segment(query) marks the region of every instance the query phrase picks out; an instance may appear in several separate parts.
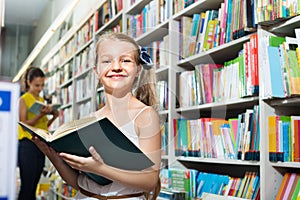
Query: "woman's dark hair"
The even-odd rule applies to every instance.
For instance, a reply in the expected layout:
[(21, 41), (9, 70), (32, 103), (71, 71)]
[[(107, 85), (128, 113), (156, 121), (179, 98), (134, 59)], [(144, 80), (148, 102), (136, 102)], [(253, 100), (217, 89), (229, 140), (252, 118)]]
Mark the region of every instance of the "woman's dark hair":
[(29, 84), (28, 86), (27, 81), (32, 82), (34, 78), (39, 77), (45, 77), (45, 75), (43, 71), (39, 68), (35, 67), (29, 67), (25, 72), (23, 75), (22, 79), (23, 87), (23, 91), (27, 92), (29, 88)]

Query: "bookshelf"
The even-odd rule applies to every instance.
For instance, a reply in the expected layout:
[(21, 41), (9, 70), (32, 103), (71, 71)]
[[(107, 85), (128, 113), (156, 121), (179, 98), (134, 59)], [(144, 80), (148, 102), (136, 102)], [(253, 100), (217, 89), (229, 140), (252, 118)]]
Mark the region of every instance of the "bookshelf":
[[(291, 172), (295, 173), (299, 173), (299, 162), (295, 161), (279, 162), (271, 162), (268, 154), (269, 150), (268, 148), (270, 144), (268, 138), (262, 138), (261, 145), (264, 150), (265, 154), (262, 156), (265, 162), (261, 167), (261, 173), (269, 180), (273, 183), (272, 188), (266, 181), (261, 185), (261, 189), (265, 188), (266, 192), (264, 195), (269, 196), (275, 198), (276, 195), (285, 174)], [(268, 118), (271, 116), (299, 116), (300, 112), (294, 108), (299, 107), (299, 98), (297, 94), (292, 97), (276, 98), (267, 98), (263, 95), (260, 100), (262, 116), (264, 116), (261, 121), (262, 133), (268, 134), (270, 130), (270, 126), (268, 124)], [(299, 20), (299, 16), (295, 17), (282, 22), (277, 25), (266, 26), (265, 27), (263, 23), (258, 31), (260, 37), (276, 36), (287, 37), (295, 37), (295, 29), (300, 27)], [(264, 63), (266, 58), (263, 56), (261, 56), (259, 61), (262, 66)], [(260, 68), (260, 73), (262, 73), (265, 68)], [(262, 88), (266, 90), (266, 86)], [(260, 45), (264, 47), (264, 44)]]
[[(191, 20), (195, 14), (207, 13), (211, 10), (220, 10), (224, 15), (224, 2), (228, 3), (230, 1), (218, 0), (199, 0), (185, 7), (180, 1), (141, 0), (129, 1), (103, 1), (98, 3), (91, 12), (82, 22), (70, 29), (45, 57), (42, 64), (44, 69), (50, 77), (47, 82), (50, 94), (63, 100), (62, 113), (60, 124), (73, 119), (77, 119), (99, 108), (99, 104), (104, 102), (102, 97), (103, 87), (97, 85), (92, 69), (93, 65), (92, 51), (98, 35), (107, 30), (124, 32), (134, 37), (139, 44), (149, 49), (156, 67), (156, 78), (160, 85), (159, 90), (162, 94), (159, 98), (159, 114), (166, 131), (164, 136), (164, 151), (162, 159), (162, 168), (194, 169), (202, 172), (222, 174), (242, 178), (246, 172), (256, 172), (260, 178), (260, 199), (274, 199), (285, 172), (299, 172), (300, 165), (296, 162), (281, 162), (275, 163), (269, 161), (268, 140), (268, 126), (267, 117), (277, 114), (286, 115), (299, 115), (300, 111), (294, 109), (300, 105), (299, 97), (277, 99), (264, 97), (261, 93), (264, 89), (265, 73), (262, 69), (265, 53), (261, 47), (262, 38), (268, 35), (295, 36), (293, 32), (295, 28), (300, 28), (300, 20), (299, 16), (282, 19), (268, 19), (268, 14), (258, 12), (257, 30), (251, 24), (244, 28), (240, 37), (232, 40), (232, 36), (221, 44), (216, 44), (208, 49), (191, 55), (181, 54), (187, 50), (181, 50), (185, 39), (191, 37), (184, 32), (183, 20)], [(259, 149), (256, 159), (227, 159), (211, 156), (179, 156), (176, 148), (177, 142), (174, 136), (174, 119), (182, 118), (192, 120), (203, 118), (218, 118), (227, 119), (236, 118), (248, 112), (257, 112), (259, 117), (258, 128), (260, 135), (257, 142)], [(253, 48), (252, 43), (257, 35), (258, 48), (257, 57), (257, 66), (252, 63), (255, 57), (249, 57), (249, 62), (253, 68), (248, 68), (249, 77), (255, 77), (254, 73), (259, 73), (259, 85), (241, 80), (231, 83), (231, 93), (236, 96), (227, 96), (227, 87), (223, 87), (223, 95), (213, 101), (208, 101), (202, 93), (202, 104), (196, 103), (181, 107), (179, 89), (182, 85), (177, 77), (185, 72), (194, 70), (196, 65), (207, 64), (217, 64), (222, 65), (221, 74), (229, 73), (222, 69), (229, 68), (234, 72), (234, 62), (240, 55), (249, 56), (246, 52)], [(99, 15), (110, 5), (112, 6), (107, 15), (106, 21), (99, 22)], [(137, 20), (145, 16), (145, 12), (152, 17), (147, 23)], [(241, 86), (245, 91), (234, 93)], [(113, 6), (122, 2), (122, 9), (118, 6)], [(255, 89), (259, 86), (259, 94)], [(183, 86), (189, 84), (187, 80)], [(205, 198), (210, 198), (208, 193)], [(238, 85), (243, 81), (242, 86)], [(220, 195), (215, 198), (222, 198)], [(233, 197), (233, 199), (243, 199)], [(255, 111), (258, 106), (259, 110)]]

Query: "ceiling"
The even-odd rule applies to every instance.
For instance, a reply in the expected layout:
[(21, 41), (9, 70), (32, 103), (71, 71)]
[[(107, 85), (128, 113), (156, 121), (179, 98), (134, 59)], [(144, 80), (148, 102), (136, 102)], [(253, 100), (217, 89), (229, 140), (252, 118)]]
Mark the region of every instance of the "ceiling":
[(34, 26), (36, 22), (37, 19), (39, 18), (48, 2), (52, 0), (5, 0), (5, 26), (15, 24), (19, 25), (23, 25)]

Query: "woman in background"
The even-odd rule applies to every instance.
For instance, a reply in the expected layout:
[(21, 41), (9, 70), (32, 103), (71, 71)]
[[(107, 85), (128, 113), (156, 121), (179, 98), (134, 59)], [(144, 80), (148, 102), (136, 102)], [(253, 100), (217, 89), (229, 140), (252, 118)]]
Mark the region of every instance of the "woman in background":
[[(37, 147), (32, 141), (32, 137), (29, 133), (25, 131), (19, 126), (18, 129), (18, 137), (19, 141), (18, 152), (18, 164), (20, 172), (20, 176), (21, 184), (18, 199), (21, 200), (32, 200), (36, 199), (36, 191), (39, 180), (42, 173), (45, 161), (45, 156)], [(33, 104), (37, 100), (43, 102), (45, 101), (40, 95), (40, 94), (44, 87), (45, 75), (41, 69), (34, 67), (29, 67), (23, 76), (23, 81), (25, 93), (21, 97), (19, 101), (19, 120), (29, 125), (46, 130), (48, 130), (48, 128), (51, 124), (59, 115), (58, 111), (53, 112), (51, 106), (46, 106), (41, 109), (39, 114), (35, 114), (28, 111), (28, 110)], [(47, 117), (48, 113), (52, 115), (52, 117), (49, 121)]]

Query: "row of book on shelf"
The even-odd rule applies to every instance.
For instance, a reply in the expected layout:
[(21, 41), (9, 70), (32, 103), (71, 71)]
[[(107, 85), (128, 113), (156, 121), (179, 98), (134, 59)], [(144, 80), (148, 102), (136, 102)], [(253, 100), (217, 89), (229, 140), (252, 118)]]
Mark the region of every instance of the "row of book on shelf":
[(165, 35), (161, 40), (154, 41), (147, 45), (144, 45), (144, 48), (147, 49), (148, 53), (152, 59), (154, 64), (157, 69), (164, 66), (168, 66), (169, 64), (169, 54), (171, 53), (169, 49), (169, 35)]
[(271, 35), (265, 36), (260, 40), (263, 42), (260, 42), (262, 50), (263, 63), (262, 67), (264, 72), (264, 84), (263, 82), (265, 88), (262, 94), (264, 98), (270, 98), (272, 97), (283, 98), (300, 94), (300, 56), (299, 52), (300, 42), (300, 29), (296, 28), (295, 33), (296, 37), (286, 37)]
[(161, 23), (166, 21), (170, 16), (170, 2), (172, 1), (164, 1), (158, 0), (160, 1), (152, 1), (143, 8), (140, 13), (133, 15), (128, 16), (127, 23), (127, 29), (128, 35), (134, 38), (136, 38), (149, 31), (154, 29), (158, 25)]
[[(103, 4), (95, 13), (95, 32), (97, 32), (103, 26), (118, 13), (123, 9), (123, 4), (122, 0), (108, 0), (103, 3)], [(120, 24), (121, 26), (121, 23)]]
[[(201, 64), (195, 65), (195, 69), (190, 71), (186, 71), (178, 73), (178, 82), (179, 106), (184, 107), (198, 105), (205, 103), (217, 102), (249, 96), (257, 95), (259, 90), (258, 67), (258, 43), (257, 34), (251, 34), (249, 42), (244, 43), (243, 48), (239, 53), (238, 57), (223, 64)], [(299, 68), (300, 64), (300, 57), (298, 47), (300, 43), (300, 29), (295, 29), (296, 38), (289, 37), (267, 36), (261, 39), (262, 49), (261, 53), (263, 64), (261, 65), (264, 76), (263, 82), (264, 88), (262, 91), (263, 98), (283, 98), (298, 95), (300, 95), (300, 72)]]
[(206, 103), (218, 102), (250, 96), (254, 96), (258, 95), (259, 86), (258, 71), (258, 50), (257, 45), (258, 41), (257, 34), (252, 34), (250, 37), (250, 41), (244, 43), (243, 48), (234, 59), (227, 61), (223, 64), (213, 64), (211, 63), (195, 65), (193, 70), (178, 72), (178, 85), (179, 106), (184, 107), (203, 104)]
[(181, 192), (182, 198), (179, 199), (184, 199), (188, 200), (201, 198), (204, 193), (208, 193), (215, 194), (222, 196), (230, 196), (242, 198), (247, 199), (259, 199), (260, 189), (260, 178), (257, 172), (246, 171), (243, 177), (233, 177), (226, 175), (211, 173), (203, 172), (193, 169), (178, 169), (173, 168), (169, 169), (162, 169), (160, 173), (160, 177), (162, 184), (162, 191), (160, 196), (167, 199), (175, 193)]
[(216, 9), (209, 9), (200, 13), (196, 13), (191, 16), (181, 16), (179, 25), (180, 41), (180, 48), (179, 52), (180, 58), (185, 58), (208, 50), (246, 35), (247, 34), (256, 30), (255, 11), (251, 6), (249, 1), (243, 4), (239, 1), (235, 2), (225, 0), (220, 4), (220, 8)]
[(268, 116), (268, 128), (269, 148), (268, 146), (269, 152), (269, 160), (273, 162), (281, 161), (282, 162), (300, 162), (300, 116)]
[[(260, 1), (255, 1), (250, 4), (249, 3), (251, 2), (247, 2), (247, 4), (243, 4), (243, 3), (238, 1), (236, 2), (232, 2), (230, 8), (228, 5), (230, 2), (229, 3), (225, 1), (224, 0), (224, 4), (227, 4), (225, 8), (229, 7), (230, 9), (225, 11), (229, 12), (229, 13), (233, 12), (237, 13), (233, 15), (239, 15), (238, 11), (239, 12), (240, 10), (244, 10), (243, 14), (245, 15), (249, 12), (246, 12), (244, 7), (242, 6), (248, 6), (247, 11), (256, 8), (256, 13), (257, 11), (256, 17), (254, 22), (258, 22), (265, 21), (274, 20), (278, 18), (282, 18), (287, 17), (291, 15), (295, 15), (295, 13), (300, 12), (296, 10), (300, 10), (295, 4), (296, 3), (292, 1), (285, 4), (279, 5), (283, 8), (281, 9), (272, 9), (277, 7), (279, 3), (275, 2), (270, 2), (268, 6), (269, 6), (269, 10), (264, 10), (265, 5), (262, 0), (258, 0)], [(178, 13), (193, 4), (199, 2), (199, 0), (177, 0), (173, 1), (173, 10), (174, 14)], [(230, 10), (232, 9), (233, 11)]]
[[(260, 1), (236, 1), (224, 0), (218, 9), (208, 9), (200, 13), (196, 13), (191, 16), (181, 16), (179, 25), (180, 41), (180, 50), (179, 52), (180, 58), (186, 58), (192, 55), (205, 51), (246, 35), (255, 31), (258, 23), (261, 22), (285, 18), (295, 16), (300, 13), (298, 2), (292, 1), (286, 3), (270, 2), (270, 8), (274, 8), (265, 12), (265, 4)], [(175, 11), (182, 10), (175, 7)], [(186, 5), (188, 6), (194, 3), (194, 2)], [(279, 5), (281, 9), (276, 9)], [(177, 3), (178, 6), (183, 4)]]
[(260, 144), (259, 113), (259, 106), (255, 105), (252, 109), (247, 109), (246, 112), (240, 114), (235, 118), (224, 119), (220, 118), (209, 118), (191, 119), (177, 118), (173, 119), (173, 123), (174, 131), (173, 129), (175, 154), (177, 156), (187, 156), (207, 158), (230, 159), (253, 160), (259, 160)]

